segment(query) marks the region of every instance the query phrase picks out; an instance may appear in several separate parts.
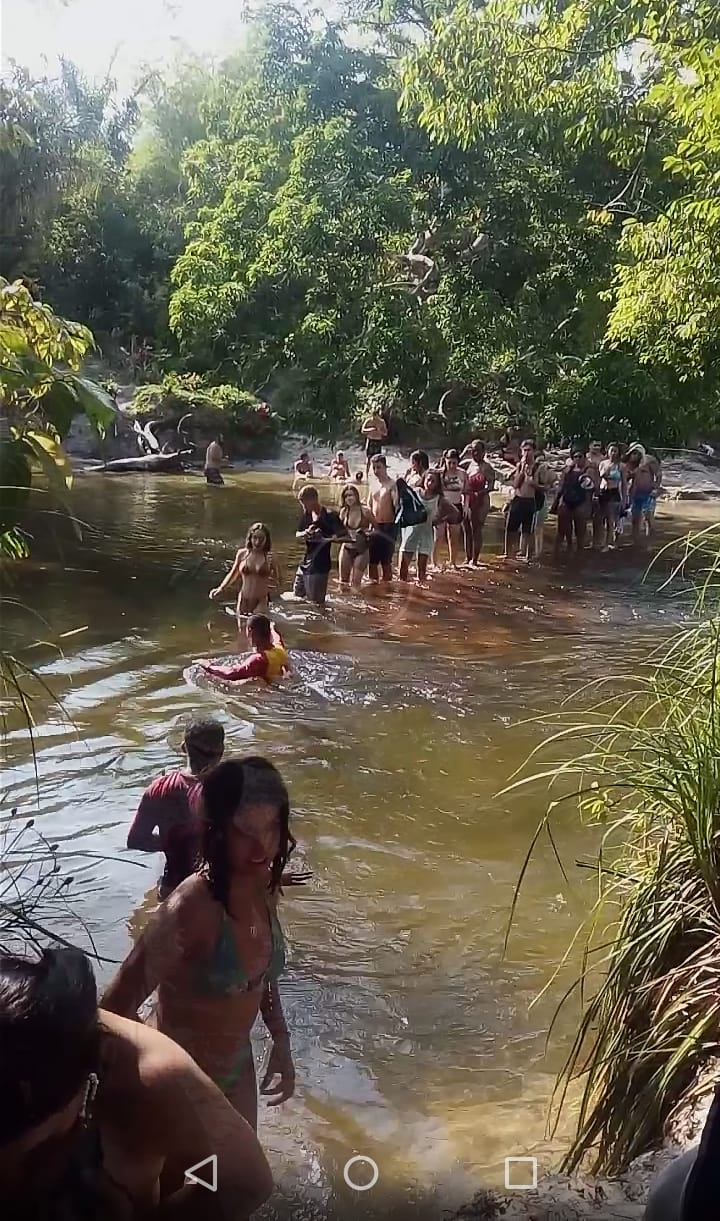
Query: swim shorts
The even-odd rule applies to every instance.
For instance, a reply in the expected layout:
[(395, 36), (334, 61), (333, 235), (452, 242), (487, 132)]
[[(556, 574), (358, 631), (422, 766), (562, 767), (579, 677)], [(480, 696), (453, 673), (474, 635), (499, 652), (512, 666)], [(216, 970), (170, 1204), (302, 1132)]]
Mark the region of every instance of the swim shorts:
[(381, 454), (383, 445), (382, 441), (372, 438), (368, 438), (366, 442), (365, 452), (368, 459)]
[(207, 466), (204, 471), (207, 483), (215, 485), (224, 485), (224, 481), (219, 468)]
[(655, 498), (651, 493), (646, 495), (639, 495), (632, 498), (631, 505), (631, 511), (634, 516), (649, 515), (653, 513), (655, 505)]
[(369, 537), (369, 564), (374, 565), (389, 566), (392, 562), (397, 535), (397, 527), (392, 523), (384, 523), (374, 528)]
[(526, 534), (532, 532), (536, 510), (534, 497), (523, 497), (515, 496), (510, 503), (507, 519), (507, 530), (511, 532), (521, 531)]

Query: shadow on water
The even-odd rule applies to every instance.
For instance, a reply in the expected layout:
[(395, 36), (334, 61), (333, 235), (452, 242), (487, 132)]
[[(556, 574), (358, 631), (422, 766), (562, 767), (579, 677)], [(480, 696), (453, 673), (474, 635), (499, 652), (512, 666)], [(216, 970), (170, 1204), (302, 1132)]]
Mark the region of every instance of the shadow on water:
[[(93, 869), (93, 888), (79, 905), (102, 954), (118, 961), (148, 909), (157, 866), (124, 850), (126, 827), (144, 786), (162, 769), (176, 764), (181, 720), (193, 711), (214, 712), (224, 721), (230, 751), (264, 752), (280, 765), (291, 791), (299, 862), (313, 870), (313, 883), (282, 900), (291, 958), (283, 989), (298, 1070), (298, 1096), (282, 1110), (261, 1115), (261, 1132), (282, 1187), (278, 1211), (287, 1216), (323, 1208), (336, 1217), (399, 1214), (421, 1199), (430, 1214), (475, 1186), (501, 1183), (505, 1156), (532, 1152), (547, 1166), (560, 1146), (545, 1136), (546, 1103), (573, 1019), (567, 1014), (548, 1053), (544, 1038), (563, 979), (532, 1009), (588, 900), (587, 879), (571, 864), (593, 846), (568, 807), (562, 815), (562, 850), (572, 870), (568, 888), (548, 852), (529, 875), (508, 955), (502, 956), (503, 935), (518, 869), (543, 806), (542, 795), (496, 796), (544, 731), (533, 719), (598, 675), (633, 665), (686, 610), (642, 583), (644, 561), (625, 552), (589, 558), (582, 568), (500, 564), (501, 515), (490, 518), (486, 567), (475, 573), (441, 573), (427, 590), (396, 585), (345, 595), (333, 587), (326, 616), (284, 601), (274, 609), (294, 661), (295, 676), (275, 689), (214, 687), (192, 671), (193, 657), (235, 658), (248, 648), (233, 619), (208, 599), (252, 520), (267, 520), (287, 587), (296, 564), (295, 509), (286, 479), (231, 475), (225, 489), (209, 489), (196, 477), (79, 477), (74, 492), (77, 514), (86, 524), (81, 545), (57, 518), (37, 535), (32, 561), (11, 571), (13, 599), (31, 605), (44, 623), (9, 605), (4, 626), (7, 639), (54, 693), (32, 687), (40, 803), (26, 733), (10, 720), (6, 742), (2, 811), (18, 805), (58, 843), (115, 857)], [(341, 1170), (354, 1153), (376, 1158), (381, 1178), (371, 1193), (351, 1193)]]

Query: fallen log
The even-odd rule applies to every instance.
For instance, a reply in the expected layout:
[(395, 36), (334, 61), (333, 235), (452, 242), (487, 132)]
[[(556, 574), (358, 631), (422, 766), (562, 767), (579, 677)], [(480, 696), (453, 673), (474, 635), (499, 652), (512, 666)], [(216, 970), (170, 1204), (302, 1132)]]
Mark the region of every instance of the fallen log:
[(183, 470), (187, 460), (192, 454), (193, 450), (180, 450), (165, 454), (161, 453), (142, 456), (111, 460), (96, 469), (108, 473), (122, 473), (145, 472), (153, 473), (178, 472)]

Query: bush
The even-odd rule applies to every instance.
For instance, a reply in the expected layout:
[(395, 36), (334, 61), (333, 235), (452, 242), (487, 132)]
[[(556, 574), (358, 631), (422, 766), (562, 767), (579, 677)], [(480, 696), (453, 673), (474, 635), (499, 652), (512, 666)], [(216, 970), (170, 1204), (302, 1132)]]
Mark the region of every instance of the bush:
[(136, 390), (132, 403), (132, 410), (139, 419), (156, 421), (158, 434), (165, 430), (175, 432), (181, 419), (187, 415), (192, 418), (183, 425), (184, 433), (195, 433), (197, 444), (206, 443), (209, 436), (222, 434), (236, 454), (249, 454), (273, 441), (279, 432), (279, 420), (248, 391), (230, 384), (211, 385), (197, 373), (169, 373), (158, 383), (144, 385)]

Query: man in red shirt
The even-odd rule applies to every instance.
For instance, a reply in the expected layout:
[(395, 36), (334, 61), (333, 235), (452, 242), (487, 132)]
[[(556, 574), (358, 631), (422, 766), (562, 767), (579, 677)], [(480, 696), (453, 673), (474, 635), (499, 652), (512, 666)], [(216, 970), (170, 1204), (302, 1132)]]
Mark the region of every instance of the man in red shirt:
[(282, 639), (276, 627), (265, 614), (254, 614), (249, 617), (246, 632), (254, 651), (245, 661), (235, 666), (216, 666), (204, 659), (199, 659), (194, 663), (200, 666), (207, 675), (229, 681), (238, 681), (252, 679), (260, 679), (269, 684), (286, 674), (290, 669), (289, 655)]
[(224, 750), (224, 729), (219, 722), (211, 718), (191, 720), (186, 727), (183, 742), (183, 749), (187, 757), (187, 766), (162, 774), (153, 781), (142, 796), (127, 837), (127, 848), (149, 852), (164, 852), (166, 860), (164, 871), (158, 885), (158, 896), (162, 901), (196, 868), (200, 845), (200, 820), (198, 807), (201, 780), (204, 773), (221, 761)]

